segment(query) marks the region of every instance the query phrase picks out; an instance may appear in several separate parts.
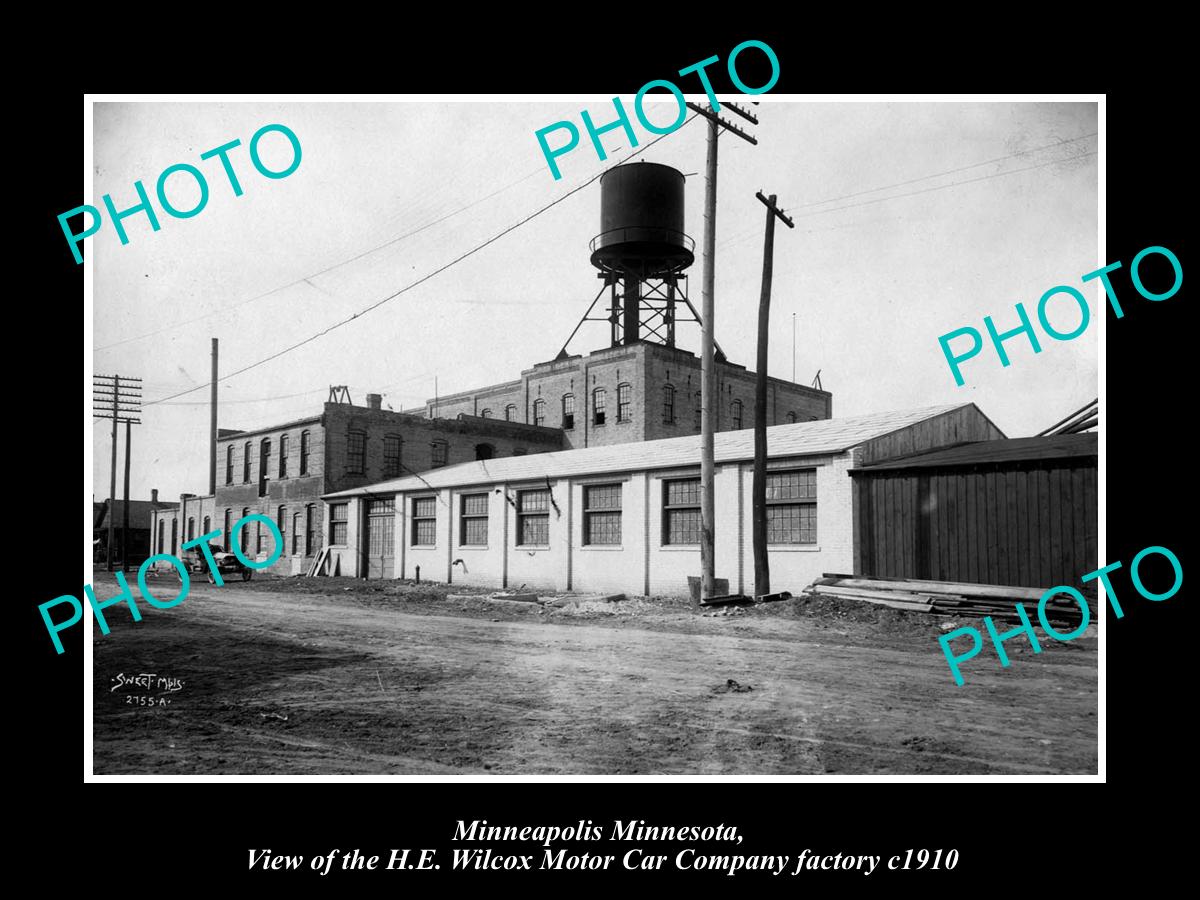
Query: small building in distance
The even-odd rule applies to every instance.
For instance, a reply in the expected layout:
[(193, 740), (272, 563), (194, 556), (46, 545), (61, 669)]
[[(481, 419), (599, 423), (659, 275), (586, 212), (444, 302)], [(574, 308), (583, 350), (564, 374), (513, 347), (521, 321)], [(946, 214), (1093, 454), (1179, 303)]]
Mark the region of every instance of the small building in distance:
[[(327, 494), (325, 500), (330, 553), (342, 575), (412, 578), (419, 566), (422, 579), (489, 586), (688, 596), (688, 576), (700, 575), (700, 439), (698, 435), (644, 442), (635, 448), (613, 445), (460, 465)], [(798, 591), (825, 572), (850, 571), (856, 539), (850, 471), (862, 462), (1005, 436), (974, 404), (965, 404), (768, 427), (768, 536), (772, 589)], [(735, 594), (753, 590), (751, 489), (754, 442), (752, 429), (715, 434), (716, 572)]]
[[(303, 573), (324, 543), (322, 494), (464, 462), (541, 453), (562, 448), (561, 430), (467, 416), (434, 419), (383, 409), (380, 394), (368, 394), (366, 407), (328, 401), (319, 414), (271, 426), (247, 430), (221, 429), (217, 441), (217, 479), (215, 496), (181, 495), (179, 508), (163, 511), (155, 519), (155, 552), (179, 554), (183, 543), (202, 534), (220, 530), (219, 545), (232, 547), (232, 526), (249, 514), (261, 514), (275, 522), (285, 541), (280, 559), (264, 572), (283, 575)], [(236, 535), (244, 554), (253, 559), (266, 559), (274, 553), (271, 531), (260, 522), (252, 522)]]
[[(536, 364), (515, 380), (427, 400), (424, 408), (428, 416), (468, 415), (564, 429), (563, 449), (576, 449), (698, 434), (700, 429), (700, 358), (685, 350), (644, 340), (597, 350), (585, 355), (561, 355), (553, 361)], [(714, 429), (719, 432), (753, 428), (756, 374), (717, 355), (718, 401)], [(769, 376), (767, 399), (767, 425), (775, 425), (831, 418), (832, 393)]]
[[(129, 500), (129, 530), (127, 538), (124, 532), (125, 500), (113, 500), (112, 517), (114, 531), (115, 561), (135, 565), (139, 564), (151, 554), (154, 515), (158, 512), (172, 509), (176, 504), (158, 501), (158, 490), (151, 490), (151, 500)], [(110, 502), (93, 502), (93, 559), (97, 562), (105, 561), (107, 557)]]

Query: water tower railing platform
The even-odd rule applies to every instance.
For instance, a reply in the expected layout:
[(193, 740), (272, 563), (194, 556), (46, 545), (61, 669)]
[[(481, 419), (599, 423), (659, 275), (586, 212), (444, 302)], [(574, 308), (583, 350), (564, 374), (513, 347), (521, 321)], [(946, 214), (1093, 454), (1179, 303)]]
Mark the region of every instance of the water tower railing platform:
[(656, 270), (663, 272), (676, 271), (690, 266), (694, 261), (695, 241), (684, 232), (665, 228), (641, 226), (627, 226), (605, 231), (591, 240), (589, 248), (593, 265), (609, 271), (625, 271), (633, 264), (635, 268), (648, 274), (654, 274)]

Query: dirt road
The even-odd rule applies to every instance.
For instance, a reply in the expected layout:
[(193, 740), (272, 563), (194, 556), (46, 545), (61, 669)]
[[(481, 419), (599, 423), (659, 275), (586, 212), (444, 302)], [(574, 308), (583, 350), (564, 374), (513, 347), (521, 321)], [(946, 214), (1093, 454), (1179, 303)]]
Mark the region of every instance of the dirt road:
[[(989, 650), (964, 666), (967, 684), (956, 688), (927, 617), (905, 630), (803, 617), (777, 603), (773, 613), (709, 619), (682, 608), (645, 616), (570, 617), (524, 608), (493, 614), (485, 600), (469, 606), (440, 594), (420, 603), (348, 593), (331, 584), (325, 594), (237, 583), (219, 587), (196, 583), (185, 602), (169, 610), (146, 609), (141, 624), (112, 607), (110, 636), (94, 633), (94, 768), (96, 773), (299, 774), (519, 774), (1095, 773), (1096, 767), (1097, 657), (1094, 637), (1050, 646), (1038, 656), (1010, 641), (1011, 666), (1004, 670)], [(142, 672), (182, 681), (178, 691), (117, 683)]]

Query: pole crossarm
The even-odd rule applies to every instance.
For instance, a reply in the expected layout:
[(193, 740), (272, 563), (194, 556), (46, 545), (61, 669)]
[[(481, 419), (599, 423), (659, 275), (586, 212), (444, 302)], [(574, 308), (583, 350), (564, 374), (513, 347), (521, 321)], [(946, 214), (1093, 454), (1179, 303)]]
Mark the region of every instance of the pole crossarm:
[(686, 102), (687, 107), (727, 130), (742, 138), (752, 144), (757, 145), (757, 140), (739, 127), (731, 122), (727, 121), (711, 111), (691, 102)]
[(790, 228), (794, 228), (794, 224), (792, 220), (783, 213), (785, 212), (774, 204), (774, 197), (769, 199), (762, 194), (761, 190), (756, 193), (756, 197), (765, 205), (781, 220)]

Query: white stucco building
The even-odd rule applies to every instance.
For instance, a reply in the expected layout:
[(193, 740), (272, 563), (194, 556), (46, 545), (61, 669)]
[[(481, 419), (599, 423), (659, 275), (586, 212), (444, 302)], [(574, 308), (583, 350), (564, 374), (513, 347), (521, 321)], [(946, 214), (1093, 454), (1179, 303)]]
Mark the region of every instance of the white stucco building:
[[(699, 576), (699, 435), (472, 462), (325, 495), (325, 528), (333, 573), (360, 577), (413, 578), (419, 566), (421, 580), (514, 588), (626, 592), (633, 595), (688, 595), (687, 575)], [(768, 525), (772, 589), (797, 591), (825, 572), (851, 572), (854, 564), (854, 494), (848, 471), (856, 466), (966, 442), (1005, 437), (972, 403), (780, 425), (768, 429)], [(753, 431), (749, 429), (715, 434), (716, 577), (728, 579), (732, 594), (753, 591), (751, 498)]]

